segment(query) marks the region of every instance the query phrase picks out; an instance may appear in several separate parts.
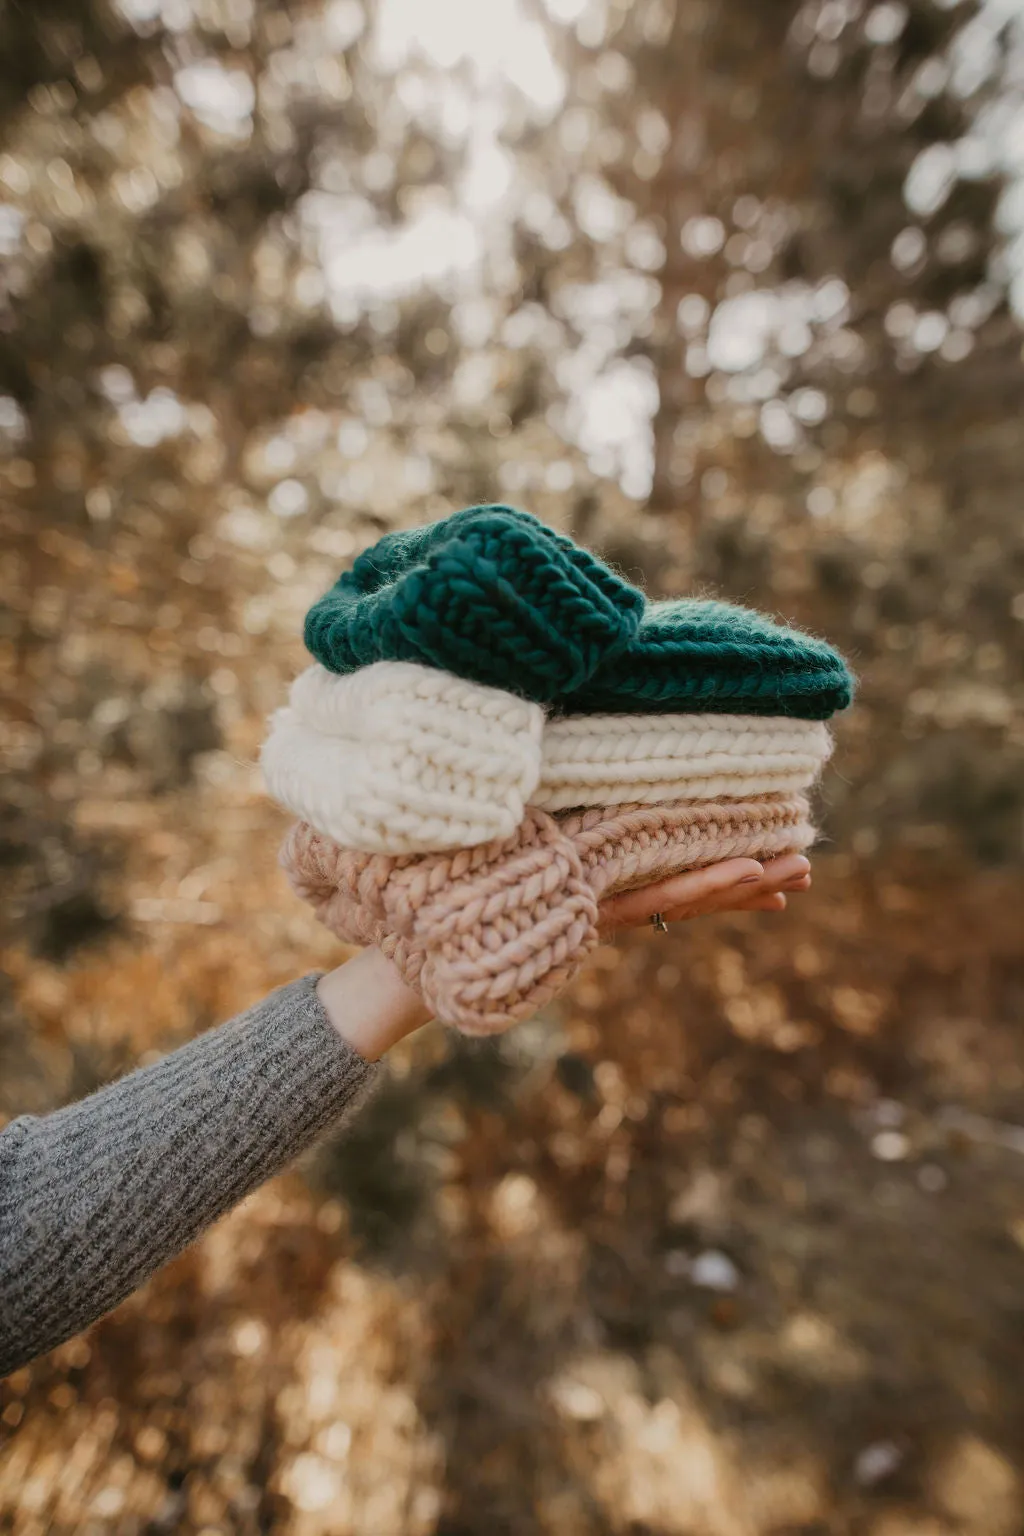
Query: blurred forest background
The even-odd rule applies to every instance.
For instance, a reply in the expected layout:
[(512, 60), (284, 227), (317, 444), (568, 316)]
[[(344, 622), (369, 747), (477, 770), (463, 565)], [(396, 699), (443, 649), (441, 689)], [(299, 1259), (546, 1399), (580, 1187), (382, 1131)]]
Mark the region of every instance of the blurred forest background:
[(654, 593), (720, 592), (809, 624), (846, 649), (863, 680), (826, 783), (815, 892), (781, 918), (721, 919), (603, 951), (566, 1000), (502, 1041), (474, 1047), (433, 1028), (405, 1049), (357, 1131), (261, 1191), (112, 1317), (0, 1387), (0, 1531), (255, 1536), (1021, 1536), (1024, 1524), (1024, 1063), (1020, 897), (1024, 844), (1022, 324), (1024, 313), (1024, 9), (1019, 0), (284, 0), (0, 0), (0, 483), (3, 745), (0, 1113), (45, 1111), (225, 1017), (269, 988), (338, 955), (275, 869), (284, 818), (262, 798), (255, 762), (264, 718), (300, 665), (303, 609), (378, 534), (477, 500), (511, 500), (595, 545)]

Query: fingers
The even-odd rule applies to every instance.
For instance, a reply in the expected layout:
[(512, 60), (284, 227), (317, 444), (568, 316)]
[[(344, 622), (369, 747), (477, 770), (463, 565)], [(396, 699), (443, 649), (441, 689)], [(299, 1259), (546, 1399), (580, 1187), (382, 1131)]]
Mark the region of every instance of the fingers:
[(662, 911), (666, 922), (678, 922), (722, 912), (745, 909), (764, 894), (763, 878), (756, 878), (751, 881), (725, 888), (710, 895), (698, 903), (689, 902), (675, 903)]
[[(741, 904), (724, 905), (716, 909), (716, 913), (735, 912), (739, 913), (752, 912), (782, 912), (788, 904), (785, 894), (778, 892), (762, 894)], [(709, 916), (714, 914), (707, 912), (696, 913), (691, 910), (683, 909), (662, 914), (667, 925), (690, 920), (698, 916)]]
[(667, 910), (663, 912), (666, 922), (677, 921), (712, 911), (763, 911), (780, 912), (786, 909), (788, 895), (799, 893), (811, 888), (810, 862), (802, 855), (786, 855), (776, 860), (766, 861), (762, 877), (759, 881), (727, 890), (720, 894), (713, 905), (704, 906), (699, 914), (691, 910)]
[(810, 861), (802, 854), (788, 854), (760, 865), (755, 860), (735, 859), (682, 875), (610, 899), (601, 905), (600, 930), (605, 936), (620, 929), (642, 926), (658, 911), (667, 922), (680, 922), (698, 916), (727, 911), (757, 911), (780, 912), (786, 909), (787, 895), (800, 893), (811, 887)]
[(703, 869), (682, 874), (608, 899), (601, 903), (600, 930), (605, 933), (646, 924), (654, 913), (683, 908), (690, 910), (712, 910), (717, 899), (724, 894), (743, 888), (752, 889), (759, 885), (763, 875), (762, 865), (751, 859), (732, 859)]
[(768, 892), (754, 898), (747, 904), (730, 909), (738, 912), (755, 911), (781, 912), (785, 910), (788, 904), (786, 892)]
[(795, 853), (782, 855), (775, 859), (765, 861), (762, 888), (776, 890), (790, 887), (791, 883), (809, 879), (810, 873), (810, 862), (804, 855)]
[(787, 855), (784, 859), (766, 862), (763, 880), (757, 885), (753, 885), (735, 893), (737, 899), (721, 910), (748, 911), (784, 911), (787, 905), (786, 897), (809, 890), (812, 883), (809, 861), (801, 855)]

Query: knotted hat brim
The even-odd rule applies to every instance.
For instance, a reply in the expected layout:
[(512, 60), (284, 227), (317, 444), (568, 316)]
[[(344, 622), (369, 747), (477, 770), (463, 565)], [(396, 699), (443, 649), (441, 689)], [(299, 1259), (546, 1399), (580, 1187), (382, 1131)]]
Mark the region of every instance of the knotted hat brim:
[(594, 673), (601, 662), (619, 654), (637, 630), (644, 607), (644, 596), (597, 557), (529, 515), (502, 505), (471, 508), (427, 527), (388, 534), (357, 558), (353, 567), (308, 612), (305, 627), (306, 648), (329, 670), (343, 675), (380, 660), (416, 661), (541, 702), (568, 696)]

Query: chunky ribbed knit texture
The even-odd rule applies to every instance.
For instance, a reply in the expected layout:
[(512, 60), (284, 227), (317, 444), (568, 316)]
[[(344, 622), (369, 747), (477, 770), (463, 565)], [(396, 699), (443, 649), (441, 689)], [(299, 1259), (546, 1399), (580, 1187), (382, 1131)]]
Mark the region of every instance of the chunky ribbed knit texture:
[(14, 1120), (0, 1135), (0, 1377), (61, 1342), (110, 1310), (218, 1217), (309, 1146), (319, 1134), (362, 1101), (379, 1070), (356, 1055), (333, 1028), (315, 994), (315, 975), (277, 990), (238, 1018), (201, 1036), (170, 1055), (49, 1116)]
[(592, 554), (529, 515), (502, 505), (470, 508), (428, 526), (387, 534), (357, 558), (353, 567), (306, 614), (305, 639), (308, 649), (327, 669), (344, 674), (378, 660), (417, 661), (539, 701), (558, 699), (586, 682), (603, 659), (618, 655), (638, 628), (644, 597)]
[(811, 847), (817, 835), (805, 795), (773, 795), (743, 802), (619, 806), (610, 811), (597, 807), (566, 812), (556, 817), (562, 833), (572, 841), (587, 876), (599, 899), (654, 883), (675, 874), (735, 858), (770, 859)]
[(782, 717), (686, 714), (576, 715), (548, 719), (543, 731), (540, 782), (528, 800), (550, 811), (631, 803), (746, 799), (807, 789), (817, 780), (832, 751), (832, 739), (824, 723)]
[(806, 789), (818, 777), (832, 746), (825, 724), (779, 717), (685, 715), (544, 717), (541, 708), (514, 695), (413, 663), (379, 662), (342, 678), (315, 664), (293, 683), (289, 706), (273, 715), (261, 762), (270, 794), (295, 814), (341, 844), (360, 850), (393, 854), (428, 852), (474, 845), (510, 834), (521, 820), (526, 802), (554, 811), (579, 806), (703, 799), (734, 799)]
[(574, 713), (621, 713), (678, 712), (786, 716), (823, 721), (852, 702), (854, 681), (841, 656), (822, 639), (774, 622), (764, 615), (730, 603), (689, 598), (648, 603), (638, 633), (618, 656), (606, 656), (590, 678), (562, 706)]
[(440, 1018), (472, 1036), (494, 1033), (535, 1012), (563, 988), (597, 941), (598, 901), (604, 896), (733, 856), (768, 857), (809, 847), (815, 835), (805, 797), (795, 794), (739, 803), (598, 808), (557, 817), (531, 807), (512, 837), (453, 852), (396, 857), (344, 849), (303, 822), (293, 827), (282, 849), (282, 864), (297, 893), (310, 903), (326, 925), (347, 942), (379, 945)]
[(540, 777), (542, 707), (509, 693), (414, 663), (379, 662), (342, 678), (317, 665), (304, 671), (291, 687), (290, 705), (274, 714), (260, 760), (268, 790), (284, 806), (342, 844), (368, 851), (408, 853), (470, 845), (509, 835), (522, 819), (526, 800)]
[(651, 603), (591, 554), (527, 514), (500, 505), (467, 509), (433, 525), (387, 535), (358, 557), (353, 568), (307, 614), (305, 636), (308, 649), (330, 671), (345, 674), (371, 662), (388, 659), (417, 661), (468, 678), (502, 687), (566, 713), (714, 712), (789, 716), (822, 721), (851, 702), (854, 683), (841, 657), (825, 642), (734, 604), (693, 598)]

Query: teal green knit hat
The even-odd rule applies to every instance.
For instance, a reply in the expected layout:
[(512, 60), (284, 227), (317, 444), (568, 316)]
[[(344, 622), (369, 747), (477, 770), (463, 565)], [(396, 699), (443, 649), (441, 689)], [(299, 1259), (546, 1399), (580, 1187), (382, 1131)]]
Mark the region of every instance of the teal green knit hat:
[(567, 713), (679, 712), (772, 715), (824, 720), (851, 704), (855, 682), (841, 656), (823, 640), (774, 622), (760, 613), (721, 601), (681, 599), (648, 603), (638, 632), (619, 657), (606, 657), (589, 680), (563, 705)]
[(558, 700), (589, 680), (603, 660), (619, 655), (637, 631), (644, 608), (643, 595), (591, 553), (528, 514), (502, 505), (472, 507), (431, 525), (385, 535), (363, 554), (306, 616), (305, 644), (317, 661), (338, 674), (382, 659), (416, 661), (540, 701)]
[(854, 682), (840, 655), (825, 642), (733, 604), (690, 599), (651, 603), (595, 556), (527, 514), (501, 505), (471, 508), (424, 528), (386, 535), (363, 554), (306, 616), (306, 647), (328, 670), (346, 674), (377, 660), (412, 660), (502, 688), (566, 713), (717, 712), (825, 719), (851, 702)]

